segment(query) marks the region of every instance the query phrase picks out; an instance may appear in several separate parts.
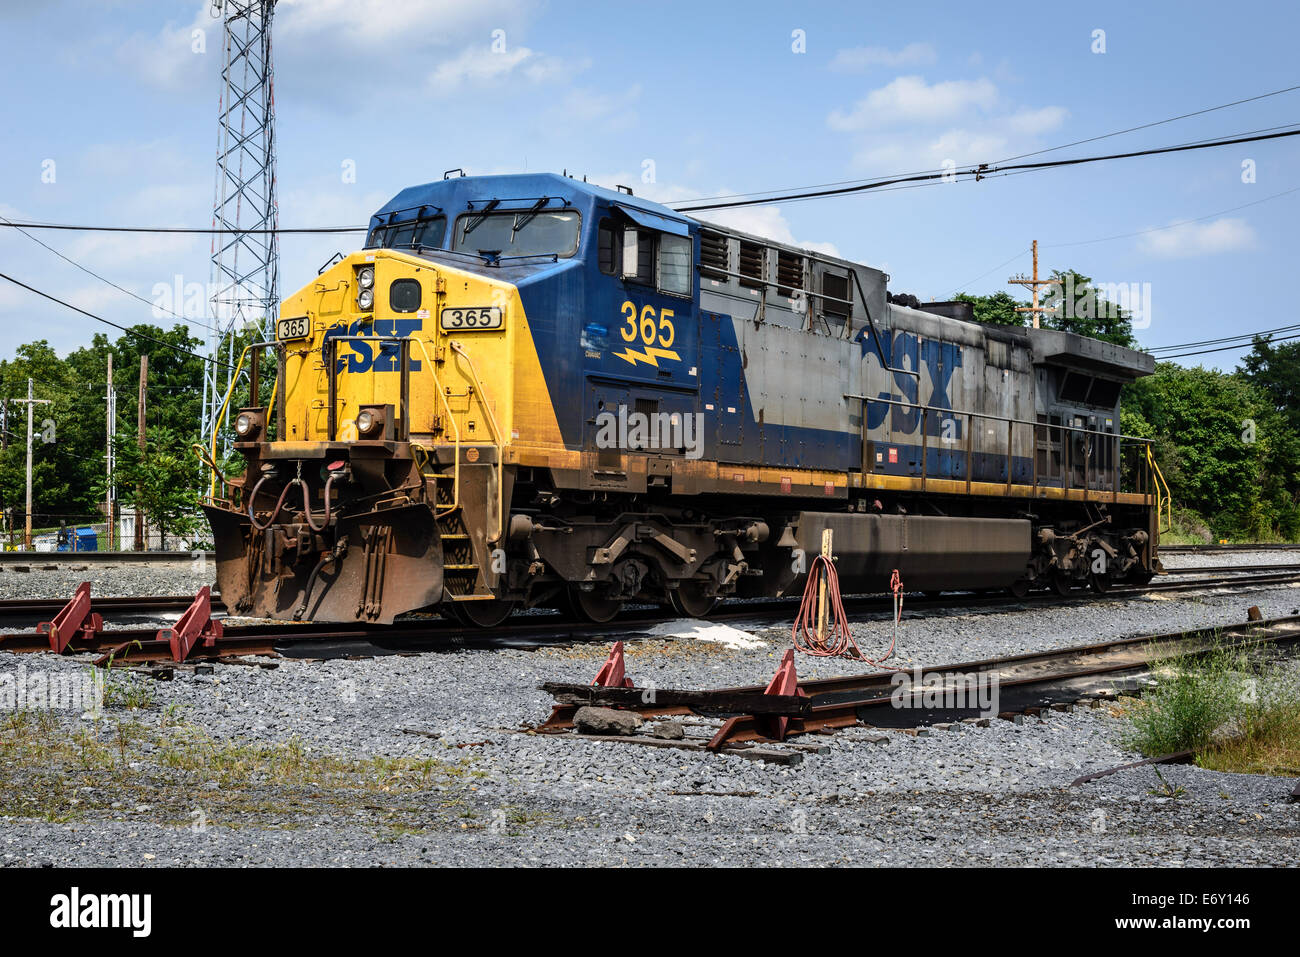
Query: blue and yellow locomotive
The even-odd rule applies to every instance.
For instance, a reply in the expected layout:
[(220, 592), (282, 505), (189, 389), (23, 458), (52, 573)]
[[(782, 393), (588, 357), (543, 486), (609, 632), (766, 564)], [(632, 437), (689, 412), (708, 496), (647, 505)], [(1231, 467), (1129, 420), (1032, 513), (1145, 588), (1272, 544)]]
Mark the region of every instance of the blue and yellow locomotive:
[(205, 506), (216, 540), (219, 588), (230, 609), (257, 616), (383, 621), (412, 610), (438, 608), (477, 625), (498, 622), (518, 606), (552, 605), (603, 622), (628, 601), (665, 602), (687, 615), (705, 615), (722, 596), (780, 595), (798, 584), (828, 527), (845, 589), (883, 590), (893, 568), (918, 590), (1056, 587), (1147, 580), (1159, 568), (1156, 552), (1164, 493), (1145, 445), (1119, 435), (1121, 385), (1153, 370), (1149, 355), (1057, 331), (980, 325), (962, 318), (959, 303), (909, 307), (888, 301), (888, 276), (873, 268), (700, 222), (658, 204), (557, 174), (456, 177), (403, 190), (373, 216), (366, 243), (284, 301), (272, 344), (277, 382), (270, 407), (239, 410), (236, 446), (248, 467)]

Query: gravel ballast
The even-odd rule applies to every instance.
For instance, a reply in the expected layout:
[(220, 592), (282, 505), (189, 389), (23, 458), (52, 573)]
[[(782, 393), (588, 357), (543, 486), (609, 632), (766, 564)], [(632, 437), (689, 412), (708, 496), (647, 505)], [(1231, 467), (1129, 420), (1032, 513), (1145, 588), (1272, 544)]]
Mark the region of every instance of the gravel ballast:
[[(61, 711), (44, 717), (55, 740), (84, 734), (103, 745), (103, 767), (71, 767), (90, 758), (71, 749), (60, 772), (9, 766), (0, 808), (0, 863), (7, 865), (679, 864), (1287, 865), (1300, 858), (1300, 804), (1285, 803), (1295, 780), (1213, 772), (1184, 766), (1133, 769), (1072, 789), (1076, 776), (1139, 759), (1118, 743), (1124, 721), (1111, 706), (915, 736), (859, 728), (814, 740), (827, 749), (791, 767), (693, 751), (519, 733), (546, 717), (552, 700), (536, 686), (544, 681), (590, 682), (609, 649), (606, 642), (525, 650), (459, 650), (368, 659), (216, 666), (210, 675), (178, 668), (171, 682), (121, 675), (111, 679), (108, 705), (98, 719)], [(905, 611), (894, 661), (901, 665), (946, 663), (1094, 642), (1105, 638), (1239, 622), (1251, 604), (1273, 617), (1295, 613), (1300, 587), (1273, 587), (1245, 593), (1210, 590), (1069, 604)], [(683, 638), (626, 636), (629, 674), (641, 686), (700, 688), (767, 682), (789, 641), (788, 627), (754, 630), (763, 645), (748, 648)], [(0, 573), (0, 597), (57, 597), (89, 579), (95, 594), (182, 594), (207, 581), (198, 568), (89, 569)], [(0, 673), (85, 675), (87, 661), (0, 654)], [(891, 633), (889, 613), (855, 613), (855, 637), (866, 654), (883, 653)], [(797, 655), (802, 677), (841, 675), (866, 666)], [(1214, 555), (1207, 565), (1300, 561), (1300, 552)], [(687, 718), (687, 737), (707, 736), (716, 724)], [(1169, 567), (1204, 556), (1173, 555)]]

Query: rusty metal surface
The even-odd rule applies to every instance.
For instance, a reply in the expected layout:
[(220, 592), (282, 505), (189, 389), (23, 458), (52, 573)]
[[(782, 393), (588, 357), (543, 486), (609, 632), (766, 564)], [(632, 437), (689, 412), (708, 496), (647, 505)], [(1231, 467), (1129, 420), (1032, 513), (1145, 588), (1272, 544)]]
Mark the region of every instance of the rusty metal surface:
[(75, 591), (73, 596), (51, 621), (38, 623), (37, 632), (48, 636), (50, 650), (57, 654), (61, 653), (73, 636), (79, 633), (92, 636), (102, 630), (103, 618), (92, 610), (90, 582), (82, 582)]
[(1122, 771), (1143, 766), (1162, 764), (1185, 764), (1192, 763), (1197, 753), (1193, 750), (1185, 750), (1130, 763), (1081, 776), (1071, 782), (1071, 786), (1078, 786), (1100, 778), (1110, 776)]
[[(920, 668), (908, 673), (917, 678), (937, 677), (946, 683), (963, 676), (998, 675), (999, 716), (1013, 712), (1038, 713), (1052, 705), (1066, 704), (1082, 696), (1104, 694), (1144, 673), (1150, 661), (1175, 654), (1199, 654), (1221, 640), (1229, 640), (1241, 646), (1264, 645), (1284, 646), (1300, 641), (1300, 615), (1263, 622), (1203, 629), (1191, 632), (1136, 636), (1083, 646), (947, 665)], [(877, 672), (798, 682), (798, 691), (807, 695), (811, 706), (806, 713), (786, 719), (784, 727), (773, 727), (770, 714), (736, 713), (710, 743), (719, 746), (747, 742), (778, 740), (795, 735), (839, 729), (863, 722), (883, 727), (910, 727), (980, 715), (973, 708), (898, 707), (892, 692), (894, 673)], [(691, 692), (673, 692), (677, 697), (665, 698), (666, 689), (653, 689), (655, 708), (670, 701), (690, 710), (692, 701), (768, 694), (771, 684)], [(569, 726), (561, 705), (542, 727), (557, 732)], [(626, 706), (648, 715), (650, 708), (636, 706), (635, 696), (651, 690), (632, 688)]]
[(157, 639), (168, 643), (173, 660), (179, 662), (186, 660), (200, 641), (205, 648), (213, 648), (224, 633), (222, 622), (212, 619), (212, 604), (209, 586), (205, 586), (200, 589), (193, 602), (174, 625), (157, 631)]
[[(288, 530), (274, 525), (264, 532), (254, 531), (247, 515), (212, 506), (203, 507), (214, 530), (218, 588), (231, 613), (266, 618), (391, 623), (396, 615), (429, 607), (441, 600), (443, 594), (442, 547), (430, 508), (421, 502), (341, 516), (333, 527), (334, 548), (311, 554), (311, 561), (289, 562), (281, 558)], [(303, 535), (301, 526), (291, 526)]]

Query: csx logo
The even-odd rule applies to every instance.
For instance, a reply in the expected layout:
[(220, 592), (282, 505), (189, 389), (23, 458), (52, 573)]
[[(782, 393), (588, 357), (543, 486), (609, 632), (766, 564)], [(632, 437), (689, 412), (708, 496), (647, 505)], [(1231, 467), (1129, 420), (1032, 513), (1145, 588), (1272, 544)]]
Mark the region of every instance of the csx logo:
[[(351, 341), (337, 345), (335, 373), (399, 372), (400, 349), (397, 343), (370, 343), (362, 341)], [(418, 318), (383, 320), (361, 319), (349, 326), (339, 325), (326, 331), (322, 348), (322, 364), (329, 363), (329, 339), (356, 336), (407, 337), (422, 329), (422, 320)], [(412, 357), (409, 368), (413, 373), (421, 370), (420, 362)]]
[[(899, 331), (891, 338), (886, 334), (881, 337), (879, 348), (869, 328), (865, 327), (854, 337), (861, 345), (863, 358), (873, 354), (883, 367), (900, 370), (892, 373), (897, 392), (880, 392), (877, 397), (896, 402), (919, 403), (920, 379), (905, 372), (920, 372), (923, 363), (928, 371), (931, 385), (930, 397), (923, 403), (935, 409), (952, 409), (948, 391), (953, 371), (962, 366), (962, 352), (955, 344), (920, 338), (912, 333)], [(889, 415), (892, 429), (908, 435), (916, 430), (922, 416), (919, 408), (868, 401), (867, 406), (867, 428), (872, 429), (880, 427)], [(962, 422), (955, 417), (946, 417), (932, 413), (927, 418), (926, 432), (930, 435), (939, 435), (947, 428), (947, 438), (960, 440)]]

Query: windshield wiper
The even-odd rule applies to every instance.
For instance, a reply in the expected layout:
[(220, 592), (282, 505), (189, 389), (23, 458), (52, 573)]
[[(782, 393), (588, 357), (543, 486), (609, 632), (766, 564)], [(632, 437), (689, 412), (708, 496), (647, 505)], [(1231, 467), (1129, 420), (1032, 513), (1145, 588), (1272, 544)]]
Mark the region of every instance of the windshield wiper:
[(549, 202), (549, 197), (543, 196), (526, 212), (517, 217), (511, 231), (511, 241), (513, 242), (515, 234), (522, 229), (538, 215)]
[(500, 199), (494, 198), (472, 219), (467, 223), (461, 238), (467, 236), (482, 224), (490, 213), (500, 204)]

